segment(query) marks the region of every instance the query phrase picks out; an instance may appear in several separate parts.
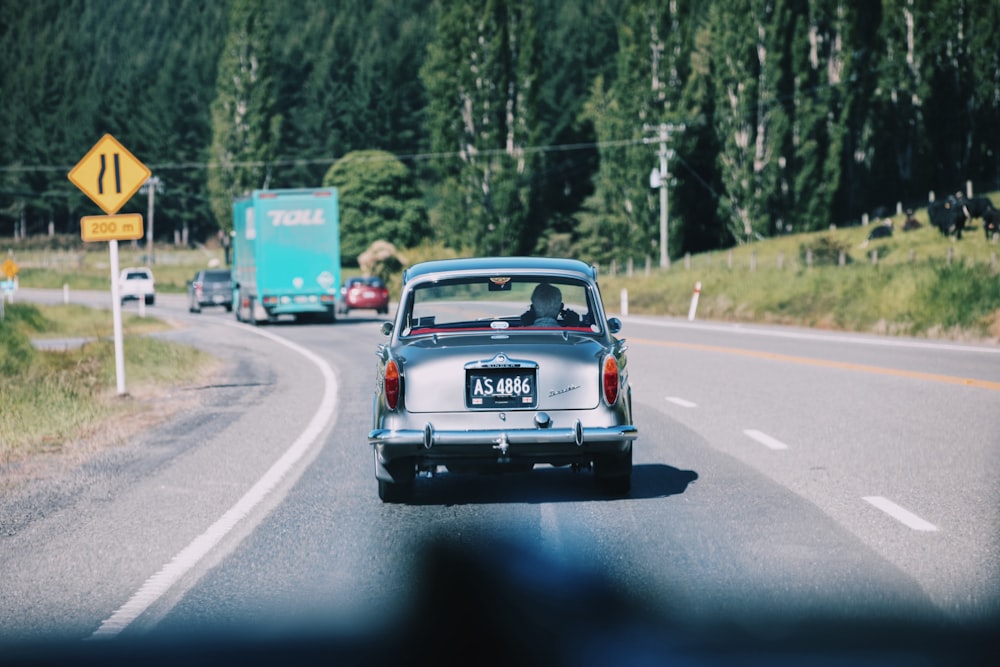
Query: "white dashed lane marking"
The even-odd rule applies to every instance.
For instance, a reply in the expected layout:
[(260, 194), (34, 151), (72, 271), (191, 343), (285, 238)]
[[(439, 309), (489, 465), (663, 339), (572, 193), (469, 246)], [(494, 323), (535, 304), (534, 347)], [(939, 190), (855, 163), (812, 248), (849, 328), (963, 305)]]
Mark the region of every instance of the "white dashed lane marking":
[(788, 449), (788, 445), (760, 431), (752, 429), (744, 430), (744, 434), (758, 442), (773, 450), (783, 450)]
[(688, 408), (692, 408), (697, 407), (697, 404), (679, 397), (666, 397), (667, 401), (682, 407)]
[(924, 531), (938, 531), (936, 526), (887, 499), (880, 496), (868, 496), (863, 499), (913, 530)]

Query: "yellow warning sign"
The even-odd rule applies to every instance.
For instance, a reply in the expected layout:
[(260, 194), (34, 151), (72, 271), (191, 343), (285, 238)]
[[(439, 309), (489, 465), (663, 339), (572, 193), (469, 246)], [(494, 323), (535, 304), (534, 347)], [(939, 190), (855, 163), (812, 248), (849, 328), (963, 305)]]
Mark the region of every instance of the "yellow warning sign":
[(113, 216), (132, 197), (151, 175), (151, 171), (111, 135), (106, 133), (68, 174), (69, 180), (94, 201), (106, 213)]

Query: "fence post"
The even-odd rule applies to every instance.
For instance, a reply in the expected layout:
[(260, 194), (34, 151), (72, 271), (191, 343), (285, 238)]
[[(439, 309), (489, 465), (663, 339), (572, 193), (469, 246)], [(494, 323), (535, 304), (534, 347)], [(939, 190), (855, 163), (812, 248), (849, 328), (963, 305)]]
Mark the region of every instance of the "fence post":
[(750, 271), (753, 272), (756, 270), (756, 250), (751, 250), (750, 267)]
[(871, 252), (871, 261), (873, 266), (877, 265), (878, 261), (878, 253), (877, 249), (873, 249)]
[(807, 267), (811, 268), (813, 264), (813, 258), (812, 251), (811, 249), (807, 249), (806, 254), (806, 263)]
[(783, 270), (784, 260), (784, 255), (783, 251), (779, 251), (777, 259), (777, 266), (778, 270)]
[(686, 270), (690, 270), (691, 266), (691, 257), (690, 252), (686, 252), (684, 258), (684, 262), (685, 268)]
[(949, 246), (947, 252), (946, 261), (949, 266), (951, 265), (953, 256), (954, 250), (953, 246)]
[(728, 268), (731, 270), (733, 267), (733, 251), (729, 249), (728, 256)]
[(838, 262), (838, 266), (842, 267), (846, 265), (846, 254), (844, 250), (839, 251)]
[(628, 301), (628, 293), (627, 288), (622, 288), (620, 294), (620, 303), (621, 301), (620, 309), (621, 315), (626, 316), (628, 315), (629, 306)]

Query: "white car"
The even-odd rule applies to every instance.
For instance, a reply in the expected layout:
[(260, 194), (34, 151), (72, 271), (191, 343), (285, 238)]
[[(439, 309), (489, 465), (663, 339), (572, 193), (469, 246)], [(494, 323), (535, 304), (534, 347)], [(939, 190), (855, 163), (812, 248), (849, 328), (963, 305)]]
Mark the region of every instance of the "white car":
[(122, 304), (129, 300), (138, 300), (143, 299), (146, 305), (153, 305), (155, 301), (155, 281), (152, 271), (145, 267), (131, 267), (123, 269), (120, 273), (119, 285), (120, 297)]

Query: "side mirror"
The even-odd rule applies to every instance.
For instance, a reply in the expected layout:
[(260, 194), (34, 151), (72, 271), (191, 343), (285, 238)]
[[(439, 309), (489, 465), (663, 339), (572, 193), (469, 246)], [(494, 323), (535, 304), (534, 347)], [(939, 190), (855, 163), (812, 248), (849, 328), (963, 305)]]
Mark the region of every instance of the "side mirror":
[(622, 322), (617, 317), (609, 318), (607, 322), (610, 333), (615, 334), (619, 333), (622, 327)]
[(384, 336), (390, 336), (394, 330), (394, 326), (392, 322), (382, 322), (381, 331)]

